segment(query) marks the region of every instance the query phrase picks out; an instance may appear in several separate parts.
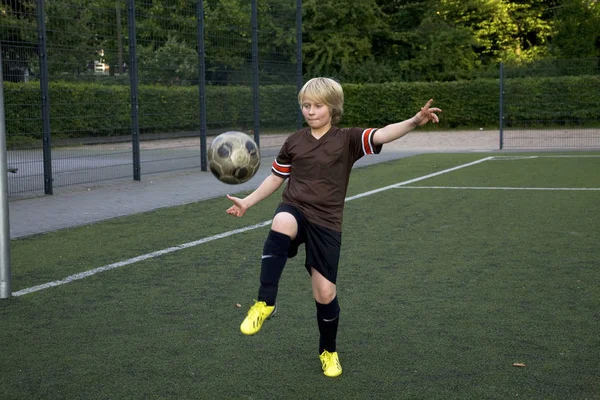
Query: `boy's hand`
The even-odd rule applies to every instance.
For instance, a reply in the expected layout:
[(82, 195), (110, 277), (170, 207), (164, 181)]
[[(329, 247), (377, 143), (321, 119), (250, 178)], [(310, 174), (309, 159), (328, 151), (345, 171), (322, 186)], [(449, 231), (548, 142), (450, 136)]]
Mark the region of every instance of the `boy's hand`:
[(428, 123), (428, 122), (439, 123), (439, 119), (436, 113), (442, 112), (442, 110), (438, 108), (430, 108), (430, 107), (434, 99), (430, 99), (426, 104), (413, 118), (413, 124), (416, 126), (422, 126)]
[(227, 198), (232, 201), (233, 201), (234, 205), (233, 205), (225, 211), (230, 215), (238, 217), (242, 217), (246, 212), (248, 208), (249, 207), (245, 206), (242, 199), (228, 195), (227, 194)]

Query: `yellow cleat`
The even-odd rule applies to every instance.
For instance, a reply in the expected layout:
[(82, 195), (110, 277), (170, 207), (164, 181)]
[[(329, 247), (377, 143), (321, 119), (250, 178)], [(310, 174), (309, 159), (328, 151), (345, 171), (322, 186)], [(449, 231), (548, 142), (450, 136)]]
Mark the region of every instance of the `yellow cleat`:
[(326, 349), (319, 357), (321, 362), (324, 375), (328, 377), (336, 377), (342, 374), (342, 369), (337, 352), (328, 352)]
[(276, 306), (267, 306), (264, 301), (255, 301), (255, 303), (249, 310), (247, 315), (244, 320), (240, 326), (241, 332), (246, 335), (253, 335), (257, 333), (261, 328), (265, 320), (273, 316), (276, 310)]

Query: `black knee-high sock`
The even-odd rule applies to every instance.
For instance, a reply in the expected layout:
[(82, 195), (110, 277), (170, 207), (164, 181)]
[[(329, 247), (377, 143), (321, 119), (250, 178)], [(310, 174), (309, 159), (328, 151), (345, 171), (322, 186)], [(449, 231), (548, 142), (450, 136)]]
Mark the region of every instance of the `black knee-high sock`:
[(339, 321), (340, 308), (338, 303), (337, 296), (328, 304), (322, 304), (316, 301), (317, 314), (317, 318), (320, 335), (319, 348), (319, 355), (325, 350), (331, 352), (336, 352), (336, 340)]
[(274, 306), (278, 289), (278, 283), (288, 257), (288, 251), (291, 239), (288, 235), (271, 230), (268, 235), (264, 245), (261, 264), (260, 285), (258, 295), (258, 301), (265, 301), (268, 306)]

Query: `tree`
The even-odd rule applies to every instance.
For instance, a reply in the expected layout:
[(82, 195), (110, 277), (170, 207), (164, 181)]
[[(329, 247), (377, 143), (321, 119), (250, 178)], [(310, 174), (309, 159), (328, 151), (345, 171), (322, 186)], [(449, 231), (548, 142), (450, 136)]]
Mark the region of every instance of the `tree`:
[[(205, 7), (205, 35), (207, 56), (206, 65), (207, 74), (213, 82), (225, 83), (233, 81), (232, 74), (244, 74), (244, 68), (251, 60), (251, 43), (252, 38), (251, 23), (251, 5), (250, 1), (232, 0), (209, 0)], [(247, 76), (242, 76), (241, 80), (247, 80)]]
[(467, 28), (459, 26), (452, 26), (435, 17), (426, 17), (416, 29), (402, 35), (405, 42), (410, 44), (410, 59), (399, 62), (401, 80), (449, 81), (472, 78), (474, 73), (481, 67), (481, 62), (475, 50), (477, 43), (471, 32)]
[(450, 25), (463, 27), (469, 30), (475, 39), (478, 52), (483, 63), (487, 64), (510, 60), (522, 61), (540, 58), (546, 56), (548, 40), (552, 33), (552, 23), (544, 13), (546, 2), (539, 0), (525, 0), (517, 2), (502, 0), (440, 0), (436, 14)]
[[(303, 55), (305, 74), (333, 76), (347, 82), (381, 82), (397, 80), (449, 80), (470, 78), (501, 61), (519, 63), (551, 57), (600, 57), (600, 0), (303, 0)], [(45, 0), (49, 68), (51, 76), (73, 77), (85, 72), (94, 61), (102, 61), (113, 66), (128, 62), (125, 52), (128, 39), (126, 0)], [(136, 27), (140, 75), (147, 81), (176, 83), (197, 81), (197, 0), (136, 0)], [(210, 82), (246, 82), (250, 79), (252, 54), (251, 3), (247, 0), (204, 0), (206, 67)], [(259, 66), (262, 82), (279, 82), (288, 80), (290, 71), (282, 72), (282, 64), (294, 65), (295, 60), (295, 0), (259, 0)], [(35, 0), (11, 0), (0, 4), (0, 27), (5, 63), (34, 68), (38, 64), (36, 5)]]
[(432, 0), (378, 0), (378, 3), (385, 16), (387, 28), (381, 36), (377, 37), (373, 47), (373, 52), (376, 57), (396, 62), (404, 61), (413, 58), (413, 43), (414, 37), (424, 19), (433, 14), (427, 11), (434, 7), (436, 1)]
[(63, 77), (76, 76), (88, 70), (88, 66), (96, 60), (102, 60), (102, 53), (104, 41), (104, 35), (100, 17), (108, 0), (99, 0), (92, 4), (85, 0), (49, 0), (44, 3), (46, 18), (46, 40), (48, 51), (48, 67), (50, 75)]
[(303, 2), (303, 50), (304, 64), (307, 75), (345, 75), (365, 61), (373, 59), (372, 47), (373, 39), (388, 27), (383, 19), (385, 17), (375, 0), (366, 0), (358, 2), (351, 0), (308, 0)]
[(142, 46), (138, 47), (138, 66), (141, 80), (154, 82), (169, 85), (190, 83), (198, 78), (198, 57), (195, 49), (171, 36), (167, 40), (164, 44), (156, 49)]
[[(305, 46), (304, 51), (306, 68), (309, 74), (334, 74), (366, 80), (392, 79), (409, 80), (419, 79), (436, 80), (451, 80), (471, 77), (479, 71), (500, 61), (512, 60), (518, 62), (545, 57), (548, 53), (548, 40), (552, 32), (552, 19), (544, 11), (551, 1), (535, 0), (508, 1), (504, 0), (384, 0), (362, 2), (358, 5), (347, 0), (312, 0), (305, 3)], [(352, 16), (355, 11), (359, 17)]]
[(196, 0), (145, 0), (136, 2), (136, 13), (135, 17), (138, 70), (140, 81), (144, 83), (157, 83), (169, 85), (189, 84), (198, 80), (197, 32), (196, 5)]
[(25, 71), (30, 68), (30, 60), (38, 56), (33, 45), (37, 43), (35, 10), (35, 6), (31, 1), (21, 0), (23, 1), (3, 2), (0, 6), (0, 44), (2, 48), (2, 57), (3, 77), (0, 77), (8, 81), (20, 81), (24, 80)]
[(297, 43), (296, 38), (296, 2), (292, 0), (258, 0), (258, 39), (259, 61), (259, 78), (261, 83), (289, 83), (296, 72)]
[(563, 0), (561, 5), (554, 8), (555, 32), (551, 41), (551, 51), (553, 55), (566, 58), (587, 57), (600, 57), (600, 2), (596, 0)]

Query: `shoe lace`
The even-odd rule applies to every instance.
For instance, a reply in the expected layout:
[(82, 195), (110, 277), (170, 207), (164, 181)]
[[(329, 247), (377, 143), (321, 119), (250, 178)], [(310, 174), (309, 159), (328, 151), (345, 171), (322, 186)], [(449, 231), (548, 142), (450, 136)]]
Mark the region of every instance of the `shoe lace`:
[(323, 363), (325, 369), (327, 369), (333, 366), (336, 366), (336, 368), (340, 368), (339, 363), (336, 359), (335, 354), (326, 350), (325, 349), (323, 356), (324, 356)]
[(261, 315), (264, 308), (264, 302), (260, 302), (254, 299), (255, 303), (248, 311), (248, 316), (254, 319)]

